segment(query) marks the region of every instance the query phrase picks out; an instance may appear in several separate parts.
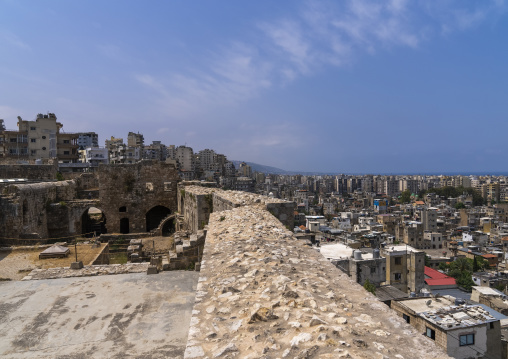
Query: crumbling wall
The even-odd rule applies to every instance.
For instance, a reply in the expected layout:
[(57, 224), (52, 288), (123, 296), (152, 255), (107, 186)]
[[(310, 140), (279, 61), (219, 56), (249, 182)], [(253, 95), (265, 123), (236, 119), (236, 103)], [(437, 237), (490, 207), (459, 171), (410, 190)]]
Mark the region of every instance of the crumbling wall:
[(204, 224), (208, 223), (208, 219), (211, 212), (219, 212), (243, 206), (256, 206), (267, 210), (284, 224), (288, 229), (292, 229), (294, 225), (294, 213), (295, 203), (241, 191), (226, 191), (221, 189), (198, 186), (193, 184), (183, 183), (179, 185), (178, 197), (179, 211), (184, 214), (184, 228), (195, 232), (198, 229), (202, 229)]
[(121, 233), (121, 219), (128, 223), (128, 233), (146, 232), (146, 213), (155, 206), (162, 206), (168, 208), (173, 214), (177, 209), (176, 192), (179, 179), (178, 173), (174, 165), (158, 161), (142, 161), (134, 164), (115, 164), (99, 166), (99, 199), (101, 207), (107, 214), (107, 221), (106, 225), (108, 233)]
[(17, 239), (29, 238), (35, 235), (39, 238), (47, 238), (49, 235), (47, 223), (48, 221), (48, 210), (52, 204), (74, 199), (76, 195), (76, 184), (72, 181), (61, 181), (59, 182), (48, 182), (29, 184), (12, 185), (4, 188), (0, 200), (0, 226), (3, 230), (0, 236), (4, 245), (15, 244)]
[(242, 358), (333, 358), (337, 357), (366, 358), (449, 358), (433, 341), (422, 335), (375, 297), (336, 268), (318, 252), (302, 244), (278, 220), (262, 207), (254, 205), (241, 207), (219, 212), (214, 212), (210, 215), (194, 308), (189, 332), (185, 358), (237, 357)]

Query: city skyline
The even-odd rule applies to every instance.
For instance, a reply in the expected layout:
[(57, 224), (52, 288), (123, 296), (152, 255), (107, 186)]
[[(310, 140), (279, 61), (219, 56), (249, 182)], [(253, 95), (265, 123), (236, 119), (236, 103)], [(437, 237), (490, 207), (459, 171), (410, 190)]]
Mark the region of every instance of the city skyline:
[(290, 171), (358, 173), (502, 172), (507, 157), (502, 145), (507, 127), (508, 52), (502, 41), (508, 27), (505, 1), (459, 2), (360, 1), (335, 3), (326, 1), (233, 3), (179, 2), (146, 4), (134, 1), (70, 3), (59, 1), (4, 1), (0, 2), (0, 47), (4, 49), (0, 64), (0, 114), (9, 129), (15, 126), (17, 116), (32, 120), (38, 112), (54, 112), (68, 132), (94, 131), (99, 133), (101, 146), (109, 136), (121, 137), (129, 131), (144, 133), (146, 144), (158, 139), (167, 144), (187, 145), (196, 149), (211, 148), (231, 159), (260, 163)]

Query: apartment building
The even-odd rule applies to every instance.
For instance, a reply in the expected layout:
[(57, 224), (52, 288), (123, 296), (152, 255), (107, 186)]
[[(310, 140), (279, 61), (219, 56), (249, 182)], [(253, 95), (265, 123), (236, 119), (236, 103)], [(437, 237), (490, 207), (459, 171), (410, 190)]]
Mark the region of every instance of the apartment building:
[(58, 120), (54, 113), (38, 114), (34, 120), (23, 120), (18, 115), (17, 129), (13, 130), (5, 129), (5, 126), (0, 126), (0, 157), (12, 158), (24, 160), (47, 159), (52, 159), (56, 158), (59, 162), (68, 163), (73, 163), (78, 162), (79, 157), (77, 140), (80, 134), (75, 133), (66, 133), (62, 130), (63, 126)]

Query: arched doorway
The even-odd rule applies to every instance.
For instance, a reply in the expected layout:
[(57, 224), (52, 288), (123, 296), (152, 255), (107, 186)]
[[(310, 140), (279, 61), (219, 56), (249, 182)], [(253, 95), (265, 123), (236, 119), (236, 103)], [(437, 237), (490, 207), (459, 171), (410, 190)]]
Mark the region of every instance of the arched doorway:
[(146, 213), (146, 231), (149, 232), (154, 229), (156, 229), (164, 218), (171, 214), (171, 210), (169, 208), (162, 206), (155, 206)]
[(95, 207), (91, 207), (85, 211), (82, 216), (82, 234), (86, 237), (93, 237), (94, 235), (98, 236), (102, 234), (107, 233), (106, 226), (106, 217), (103, 211)]

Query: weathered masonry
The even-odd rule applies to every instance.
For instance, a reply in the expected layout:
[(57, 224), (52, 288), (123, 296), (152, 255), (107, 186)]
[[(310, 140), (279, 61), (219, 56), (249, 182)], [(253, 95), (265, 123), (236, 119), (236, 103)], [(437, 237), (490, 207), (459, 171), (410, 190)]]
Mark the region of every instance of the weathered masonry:
[[(32, 241), (60, 238), (82, 234), (97, 230), (101, 233), (118, 233), (147, 232), (157, 229), (162, 220), (175, 213), (177, 209), (176, 194), (177, 183), (179, 179), (174, 166), (156, 161), (144, 161), (131, 165), (109, 165), (100, 167), (98, 176), (91, 174), (84, 174), (74, 180), (20, 184), (0, 184), (0, 243), (4, 245), (23, 244)], [(88, 212), (93, 207), (100, 211), (103, 219), (99, 229), (93, 227)]]
[[(293, 235), (267, 208), (270, 199), (257, 196), (240, 198), (244, 194), (207, 188), (201, 189), (188, 186), (185, 190), (185, 198), (181, 198), (185, 213), (195, 215), (184, 220), (190, 228), (198, 225), (208, 215), (208, 222), (200, 275), (186, 349), (185, 358), (376, 358), (449, 358), (436, 344), (419, 333), (373, 296), (335, 267), (319, 253), (298, 241)], [(196, 197), (213, 194), (213, 208), (207, 207), (207, 200)], [(236, 205), (221, 205), (229, 202)]]
[(162, 220), (168, 216), (175, 213), (177, 209), (176, 194), (179, 177), (174, 165), (156, 161), (142, 161), (135, 164), (117, 164), (105, 166), (99, 166), (99, 188), (101, 209), (107, 214), (107, 232), (112, 233), (125, 233), (148, 232), (157, 228)]
[(283, 200), (240, 191), (227, 191), (215, 188), (211, 188), (209, 183), (205, 183), (205, 186), (199, 185), (192, 185), (200, 182), (182, 182), (178, 188), (178, 210), (184, 217), (183, 222), (184, 228), (195, 232), (200, 229), (203, 229), (208, 222), (210, 213), (224, 211), (243, 206), (255, 206), (267, 210), (283, 223), (287, 229), (292, 229), (294, 225), (294, 213), (295, 203)]

